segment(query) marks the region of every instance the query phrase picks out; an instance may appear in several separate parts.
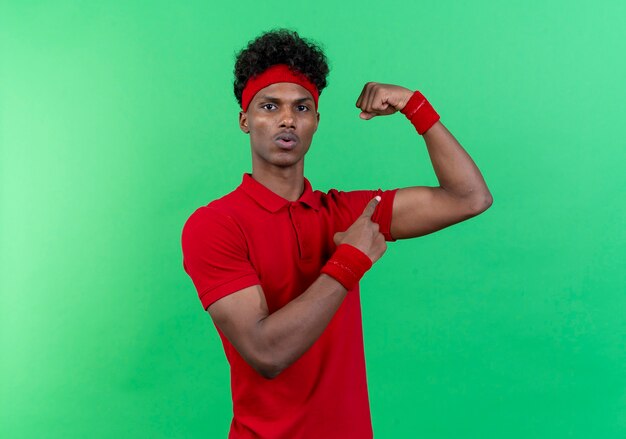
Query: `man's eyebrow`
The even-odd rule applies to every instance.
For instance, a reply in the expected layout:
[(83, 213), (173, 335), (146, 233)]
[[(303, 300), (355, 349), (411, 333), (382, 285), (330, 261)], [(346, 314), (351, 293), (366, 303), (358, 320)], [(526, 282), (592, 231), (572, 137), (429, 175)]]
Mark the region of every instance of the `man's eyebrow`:
[[(261, 95), (259, 100), (273, 102), (278, 102), (278, 103), (282, 102), (280, 98), (275, 97), (267, 95)], [(292, 102), (299, 103), (304, 102), (308, 100), (309, 101), (313, 102), (313, 99), (310, 97), (304, 97), (296, 99)]]

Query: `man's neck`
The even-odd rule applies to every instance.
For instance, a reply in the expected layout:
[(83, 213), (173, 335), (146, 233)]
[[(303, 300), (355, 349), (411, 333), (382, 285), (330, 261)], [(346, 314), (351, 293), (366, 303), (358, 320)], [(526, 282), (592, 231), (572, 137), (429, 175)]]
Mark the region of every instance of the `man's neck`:
[(295, 201), (300, 198), (304, 190), (303, 166), (297, 166), (281, 169), (277, 168), (269, 169), (258, 169), (253, 166), (252, 177), (261, 184), (269, 189), (276, 194), (290, 201)]

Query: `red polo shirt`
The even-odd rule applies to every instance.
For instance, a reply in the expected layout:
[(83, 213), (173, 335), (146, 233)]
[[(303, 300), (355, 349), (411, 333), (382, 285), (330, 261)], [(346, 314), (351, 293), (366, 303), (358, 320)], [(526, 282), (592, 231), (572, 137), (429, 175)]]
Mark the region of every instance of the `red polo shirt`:
[[(194, 283), (204, 309), (224, 296), (257, 284), (263, 288), (270, 314), (279, 309), (305, 291), (319, 276), (322, 267), (336, 249), (332, 238), (336, 232), (345, 231), (362, 213), (367, 203), (378, 194), (382, 197), (372, 217), (387, 241), (393, 241), (390, 230), (393, 201), (396, 190), (357, 191), (345, 192), (332, 189), (327, 193), (313, 191), (306, 177), (304, 191), (297, 201), (291, 202), (279, 196), (255, 180), (248, 174), (244, 174), (242, 184), (232, 192), (196, 210), (187, 221), (182, 232), (183, 266)], [(342, 438), (372, 438), (372, 431), (367, 389), (359, 294), (358, 286), (349, 292), (322, 335), (305, 354), (274, 379), (265, 379), (246, 363), (218, 328), (231, 369), (231, 384), (234, 412), (229, 438)]]

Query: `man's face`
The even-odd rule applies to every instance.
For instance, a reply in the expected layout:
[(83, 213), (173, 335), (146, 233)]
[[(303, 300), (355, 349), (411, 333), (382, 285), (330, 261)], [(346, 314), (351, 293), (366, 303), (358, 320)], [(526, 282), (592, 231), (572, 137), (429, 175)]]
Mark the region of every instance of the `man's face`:
[(260, 90), (250, 102), (247, 112), (241, 112), (239, 117), (240, 127), (243, 131), (250, 134), (253, 165), (255, 169), (276, 167), (285, 168), (293, 166), (301, 162), (309, 148), (314, 134), (317, 129), (319, 118), (312, 95), (303, 87), (297, 84), (284, 82), (273, 84)]

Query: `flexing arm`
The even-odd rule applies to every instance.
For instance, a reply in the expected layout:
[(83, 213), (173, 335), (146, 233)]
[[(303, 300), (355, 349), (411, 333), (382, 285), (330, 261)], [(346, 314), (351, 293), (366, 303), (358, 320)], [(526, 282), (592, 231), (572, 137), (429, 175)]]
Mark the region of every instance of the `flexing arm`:
[[(208, 311), (216, 324), (245, 360), (264, 377), (273, 378), (303, 355), (321, 335), (346, 296), (347, 291), (336, 279), (322, 273), (305, 292), (276, 312), (269, 314), (268, 308), (262, 288), (258, 285), (243, 289), (219, 300), (209, 306)], [(379, 200), (375, 198), (369, 202), (361, 216), (344, 232), (335, 234), (334, 240), (337, 245), (344, 243), (352, 245), (362, 251), (375, 263), (386, 250), (386, 244), (377, 224), (372, 221), (371, 217)]]
[(493, 199), (480, 171), (470, 156), (441, 122), (437, 122), (423, 135), (433, 167), (439, 183), (439, 187), (416, 186), (398, 189), (394, 202), (391, 229), (391, 233), (396, 239), (411, 238), (428, 234), (468, 219), (481, 213), (491, 206)]
[[(396, 239), (411, 238), (431, 233), (477, 215), (491, 206), (493, 199), (480, 171), (472, 159), (455, 138), (439, 120), (423, 134), (434, 171), (439, 183), (439, 187), (416, 186), (398, 189), (394, 201), (390, 234)], [(413, 94), (411, 90), (395, 85), (370, 82), (365, 85), (356, 103), (357, 107), (361, 109), (360, 118), (368, 120), (376, 116), (392, 114), (403, 109)]]

